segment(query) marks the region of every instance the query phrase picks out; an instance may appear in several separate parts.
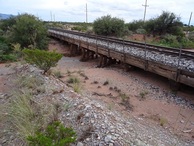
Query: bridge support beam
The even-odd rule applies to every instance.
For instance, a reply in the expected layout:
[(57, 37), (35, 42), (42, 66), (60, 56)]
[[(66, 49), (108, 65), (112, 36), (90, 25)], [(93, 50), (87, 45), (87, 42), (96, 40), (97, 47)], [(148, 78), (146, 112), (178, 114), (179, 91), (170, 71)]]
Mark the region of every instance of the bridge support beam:
[(81, 61), (86, 61), (90, 59), (94, 59), (95, 53), (94, 51), (91, 51), (85, 48), (82, 48), (82, 56), (80, 60)]
[(177, 91), (180, 89), (181, 83), (177, 82), (173, 80), (170, 80), (169, 78), (169, 82), (170, 88), (171, 90), (176, 92)]
[(74, 44), (70, 44), (70, 56), (76, 56), (81, 54), (81, 50), (80, 50), (79, 46), (78, 46)]

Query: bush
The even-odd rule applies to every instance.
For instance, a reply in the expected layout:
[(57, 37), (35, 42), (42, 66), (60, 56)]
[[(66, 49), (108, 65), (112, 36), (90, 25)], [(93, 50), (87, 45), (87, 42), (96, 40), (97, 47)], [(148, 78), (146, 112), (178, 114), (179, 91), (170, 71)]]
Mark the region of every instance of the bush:
[(11, 54), (4, 55), (0, 54), (0, 62), (5, 62), (9, 61), (13, 62), (17, 60), (17, 57)]
[(55, 121), (53, 122), (47, 126), (46, 130), (42, 132), (37, 132), (35, 136), (30, 136), (26, 139), (28, 140), (30, 145), (35, 146), (69, 146), (71, 142), (72, 143), (75, 142), (76, 138), (76, 134), (72, 128), (67, 128), (62, 125), (59, 121)]
[(124, 32), (125, 25), (123, 20), (115, 17), (113, 18), (109, 15), (105, 16), (102, 16), (102, 17), (95, 20), (93, 26), (94, 32), (99, 35), (112, 36), (122, 36)]
[(180, 47), (180, 43), (178, 42), (177, 37), (173, 35), (168, 34), (164, 36), (163, 36), (160, 42), (162, 44), (166, 46), (179, 48)]
[(146, 34), (146, 30), (144, 29), (137, 29), (136, 32), (138, 34)]
[(159, 16), (157, 18), (151, 19), (145, 23), (145, 27), (146, 31), (153, 34), (154, 35), (160, 35), (171, 34), (181, 36), (185, 35), (183, 33), (183, 28), (182, 30), (183, 25), (181, 21), (180, 23), (180, 18), (178, 17), (173, 13), (163, 11), (163, 13)]
[(164, 36), (163, 36), (160, 42), (162, 44), (166, 46), (178, 48), (180, 48), (181, 44), (183, 48), (194, 48), (194, 42), (185, 37), (181, 37), (173, 35), (168, 34)]
[(138, 29), (143, 28), (144, 24), (145, 23), (141, 20), (137, 21), (134, 21), (130, 23), (127, 24), (127, 26), (129, 30), (134, 32)]
[(62, 58), (62, 55), (55, 52), (50, 52), (42, 50), (34, 49), (35, 50), (25, 49), (22, 51), (24, 54), (24, 58), (28, 63), (38, 65), (36, 66), (45, 71), (43, 72), (45, 73), (52, 67), (56, 66), (57, 62)]
[(194, 31), (192, 32), (190, 32), (188, 37), (190, 41), (193, 41), (194, 43)]
[(16, 20), (15, 24), (12, 26), (12, 30), (11, 42), (14, 43), (19, 43), (21, 46), (23, 48), (31, 46), (34, 48), (46, 49), (48, 41), (47, 38), (47, 30), (44, 24), (38, 18), (33, 15), (27, 14), (21, 14), (23, 15), (19, 15), (15, 18)]

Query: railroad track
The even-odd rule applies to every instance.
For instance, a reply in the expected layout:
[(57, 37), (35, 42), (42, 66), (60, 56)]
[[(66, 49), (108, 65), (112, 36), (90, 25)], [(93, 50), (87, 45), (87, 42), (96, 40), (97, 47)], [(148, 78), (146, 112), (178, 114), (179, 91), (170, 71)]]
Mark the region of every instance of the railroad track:
[(72, 31), (53, 28), (52, 28), (48, 30), (51, 32), (51, 31), (57, 33), (61, 35), (66, 35), (64, 36), (69, 37), (76, 40), (80, 40), (93, 44), (117, 51), (122, 52), (126, 54), (130, 54), (134, 56), (144, 58), (144, 59), (162, 63), (166, 65), (169, 65), (173, 67), (177, 67), (179, 69), (187, 70), (191, 72), (194, 72), (194, 52), (187, 51), (182, 49), (173, 48), (165, 47), (154, 45), (137, 42), (132, 41), (128, 41), (115, 38), (106, 37), (95, 35), (91, 35), (84, 33)]
[[(147, 44), (139, 42), (131, 41), (124, 40), (116, 38), (100, 36), (98, 35), (93, 35), (85, 33), (73, 31), (60, 29), (54, 28), (49, 29), (52, 30), (68, 33), (81, 36), (90, 38), (95, 39), (111, 42), (109, 43), (119, 43), (124, 45), (128, 45), (133, 47), (137, 47), (140, 48), (145, 49), (145, 45), (146, 45), (146, 49), (150, 50), (155, 51), (161, 52), (174, 55), (179, 55), (180, 53), (180, 49), (176, 48), (169, 47), (165, 47), (157, 45)], [(193, 59), (194, 57), (194, 52), (189, 51), (185, 50), (181, 50), (181, 55), (185, 57), (187, 57)]]

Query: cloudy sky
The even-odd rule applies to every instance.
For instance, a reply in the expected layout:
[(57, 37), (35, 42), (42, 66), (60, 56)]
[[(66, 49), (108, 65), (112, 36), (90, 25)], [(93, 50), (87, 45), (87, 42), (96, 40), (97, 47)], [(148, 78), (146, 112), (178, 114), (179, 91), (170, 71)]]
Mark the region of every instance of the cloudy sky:
[[(114, 17), (122, 18), (126, 23), (135, 20), (143, 19), (144, 13), (144, 8), (146, 8), (141, 5), (145, 5), (145, 0), (0, 0), (0, 13), (17, 15), (19, 13), (28, 13), (33, 14), (44, 20), (66, 21), (69, 22), (86, 22), (86, 4), (87, 2), (88, 14), (88, 22), (93, 22), (97, 18), (109, 14)], [(181, 21), (188, 25), (191, 12), (194, 12), (194, 0), (147, 0), (147, 5), (149, 5), (147, 8), (146, 19), (148, 19), (156, 17), (162, 13), (162, 11), (167, 11), (172, 12), (181, 17)], [(190, 24), (194, 25), (194, 13)]]

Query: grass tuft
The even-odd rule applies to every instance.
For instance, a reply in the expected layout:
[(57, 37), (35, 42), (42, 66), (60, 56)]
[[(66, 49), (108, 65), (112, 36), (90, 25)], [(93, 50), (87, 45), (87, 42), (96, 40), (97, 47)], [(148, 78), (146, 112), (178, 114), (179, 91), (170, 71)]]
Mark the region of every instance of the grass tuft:
[(63, 76), (61, 72), (59, 71), (53, 71), (53, 75), (57, 78), (62, 78)]
[(109, 84), (109, 81), (107, 80), (102, 84), (105, 86)]
[(80, 80), (76, 77), (71, 76), (68, 80), (67, 82), (71, 84), (77, 84), (75, 83), (79, 84), (80, 82)]

